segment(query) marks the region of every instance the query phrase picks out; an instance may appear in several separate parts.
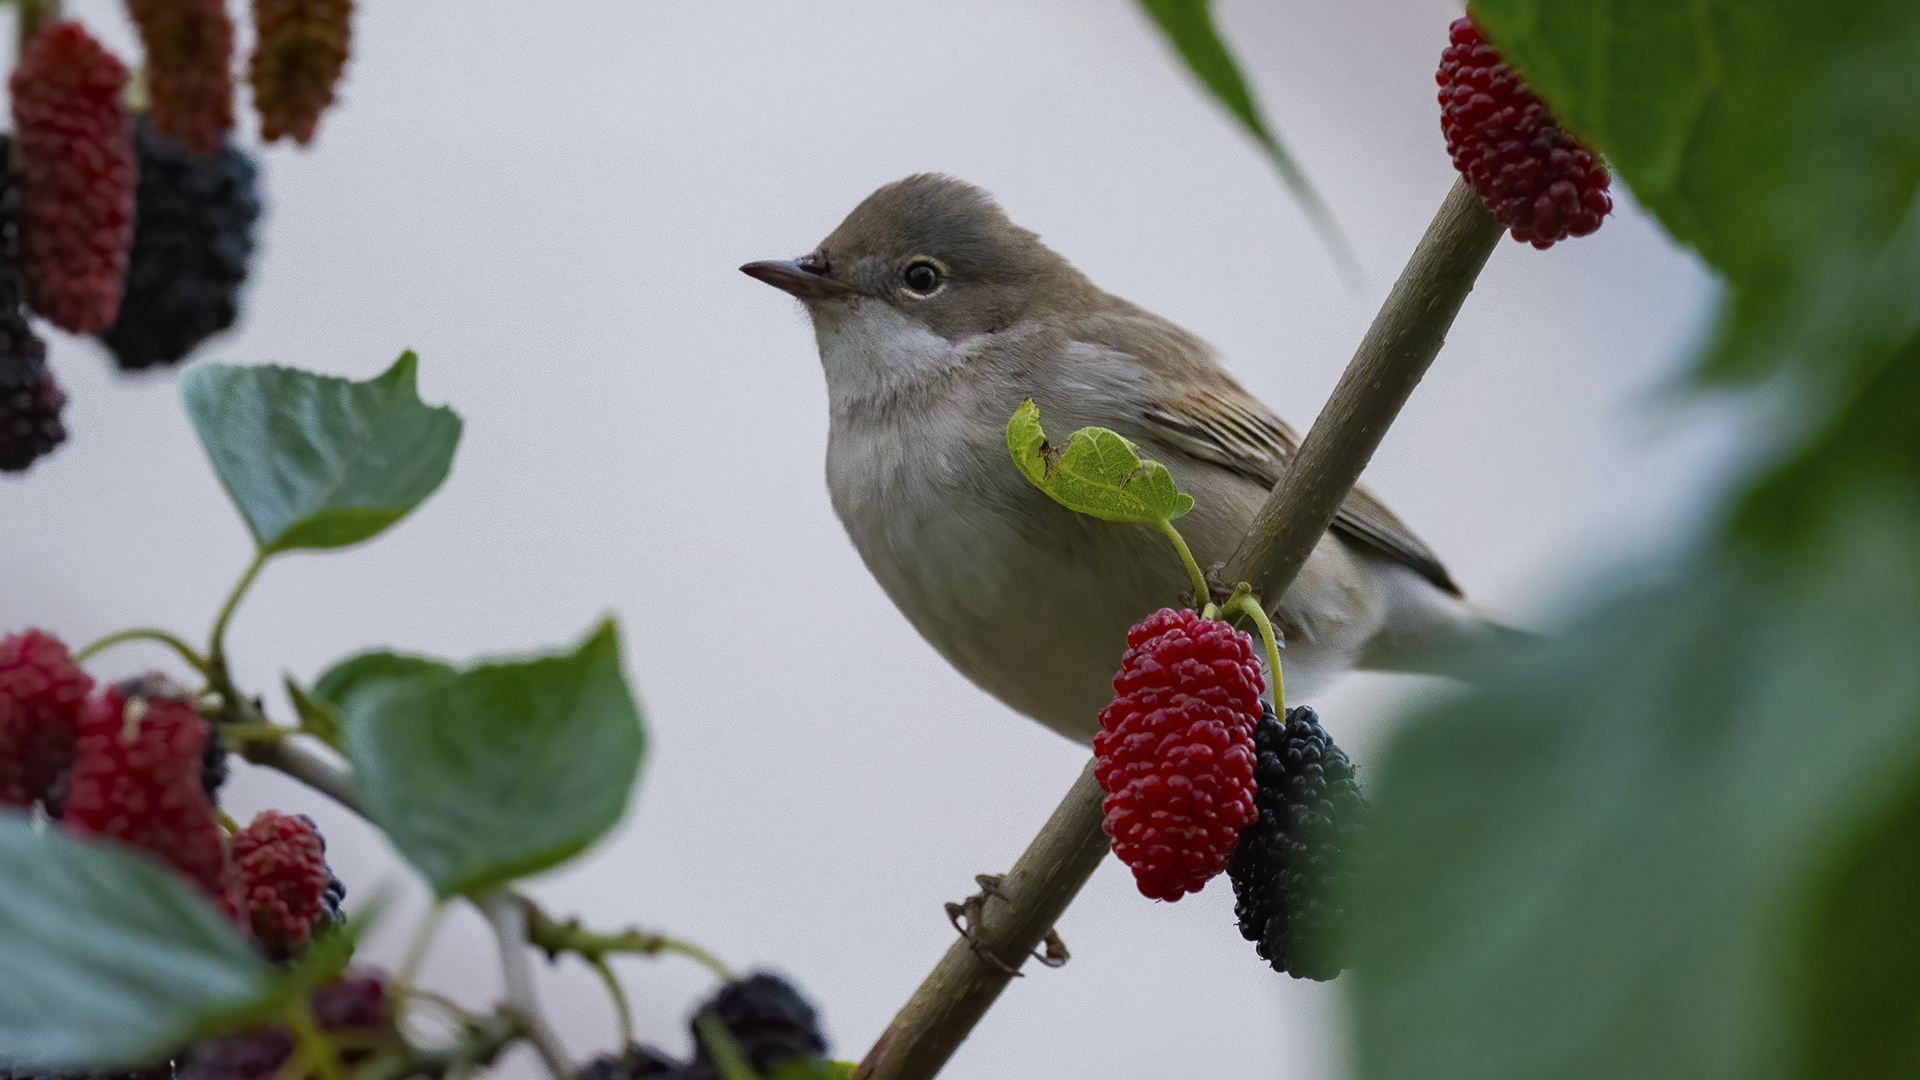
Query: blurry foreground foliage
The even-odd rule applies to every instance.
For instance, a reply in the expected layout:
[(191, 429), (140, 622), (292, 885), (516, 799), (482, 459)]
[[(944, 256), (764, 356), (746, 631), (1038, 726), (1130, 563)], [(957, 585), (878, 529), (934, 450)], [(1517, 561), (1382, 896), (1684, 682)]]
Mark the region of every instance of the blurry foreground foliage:
[(1706, 537), (1602, 597), (1532, 663), (1405, 727), (1374, 776), (1378, 812), (1363, 882), (1358, 1000), (1360, 1073), (1374, 1079), (1912, 1077), (1920, 1069), (1920, 621), (1920, 6), (1906, 0), (1675, 5), (1657, 0), (1485, 0), (1472, 7), (1484, 30), (1568, 126), (1602, 149), (1642, 204), (1721, 273), (1728, 289), (1716, 332), (1696, 366), (1701, 384), (1784, 379), (1786, 408), (1769, 436), (1786, 449), (1723, 497)]

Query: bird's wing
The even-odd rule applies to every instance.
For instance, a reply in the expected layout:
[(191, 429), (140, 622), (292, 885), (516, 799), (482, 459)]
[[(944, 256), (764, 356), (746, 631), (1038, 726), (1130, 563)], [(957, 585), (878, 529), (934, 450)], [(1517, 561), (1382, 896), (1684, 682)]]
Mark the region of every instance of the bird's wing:
[[(1284, 474), (1301, 441), (1292, 428), (1239, 385), (1219, 365), (1210, 346), (1161, 318), (1129, 306), (1083, 324), (1101, 346), (1129, 353), (1159, 376), (1142, 386), (1149, 398), (1142, 410), (1142, 420), (1163, 441), (1197, 459), (1209, 462), (1270, 490)], [(1409, 567), (1449, 594), (1461, 592), (1433, 551), (1372, 493), (1356, 484), (1336, 514), (1330, 529)]]

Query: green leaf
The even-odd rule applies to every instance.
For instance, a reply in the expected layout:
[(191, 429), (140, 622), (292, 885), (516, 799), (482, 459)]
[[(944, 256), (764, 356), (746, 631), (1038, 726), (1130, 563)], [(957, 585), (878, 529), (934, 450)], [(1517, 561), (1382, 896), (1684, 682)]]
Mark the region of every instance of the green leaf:
[(518, 662), (487, 664), (463, 671), (428, 669), (409, 677), (381, 679), (349, 694), (344, 706), (347, 751), (365, 811), (442, 896), (483, 892), (510, 880), (554, 866), (587, 847), (618, 822), (633, 788), (645, 746), (641, 718), (621, 672), (617, 629), (608, 621), (574, 653)]
[(194, 888), (173, 871), (132, 850), (81, 842), (56, 827), (38, 828), (20, 813), (0, 812), (0, 1051), (15, 1071), (144, 1065), (175, 1051), (212, 1021), (255, 1005), (270, 994), (270, 970), (266, 962)]
[(219, 478), (240, 511), (262, 552), (343, 546), (370, 538), (412, 510), (446, 479), (462, 423), (450, 409), (422, 404), (416, 389), (417, 357), (408, 351), (383, 375), (362, 383), (275, 366), (243, 367), (206, 363), (193, 364), (182, 380), (186, 407)]
[(1111, 430), (1094, 426), (1074, 432), (1064, 450), (1053, 447), (1044, 438), (1037, 405), (1030, 399), (1023, 403), (1010, 420), (1006, 431), (1009, 451), (1022, 475), (1056, 501), (1073, 510), (1109, 521), (1159, 524), (1181, 517), (1192, 509), (1193, 498), (1178, 491), (1167, 468), (1156, 462), (1139, 458), (1133, 444)]
[(1474, 0), (1476, 20), (1565, 124), (1596, 145), (1665, 226), (1725, 274), (1733, 291), (1707, 371), (1714, 374), (1756, 374), (1788, 362), (1845, 385), (1868, 371), (1913, 330), (1920, 284), (1920, 220), (1914, 205), (1920, 178), (1920, 7), (1907, 0), (1872, 0), (1836, 5), (1810, 0), (1746, 0), (1737, 4), (1677, 4), (1663, 0)]
[(316, 696), (303, 688), (290, 676), (284, 676), (282, 682), (299, 718), (299, 730), (322, 740), (338, 751), (344, 748), (341, 712), (332, 702)]
[(1669, 583), (1616, 601), (1530, 666), (1410, 727), (1379, 769), (1365, 880), (1358, 1039), (1362, 1075), (1377, 1080), (1544, 1080), (1592, 1077), (1680, 1078), (1911, 1077), (1920, 1063), (1913, 1027), (1920, 934), (1905, 887), (1920, 869), (1920, 527), (1920, 484), (1860, 480), (1835, 513), (1786, 553), (1732, 543)]
[(447, 674), (456, 669), (440, 660), (386, 651), (369, 651), (352, 656), (336, 664), (321, 675), (310, 690), (303, 691), (290, 679), (286, 680), (288, 691), (300, 716), (302, 729), (341, 749), (345, 748), (344, 727), (346, 709), (356, 696), (389, 681), (425, 674)]
[(1212, 21), (1211, 0), (1138, 0), (1192, 72), (1267, 153), (1293, 197), (1300, 204), (1343, 272), (1358, 280), (1358, 260), (1324, 202), (1262, 114), (1234, 60)]

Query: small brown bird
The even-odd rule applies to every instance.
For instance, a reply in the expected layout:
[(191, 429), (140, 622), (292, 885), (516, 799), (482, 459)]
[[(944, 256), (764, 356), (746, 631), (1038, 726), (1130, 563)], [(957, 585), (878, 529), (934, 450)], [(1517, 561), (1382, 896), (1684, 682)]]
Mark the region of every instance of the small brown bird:
[[(814, 252), (797, 260), (748, 263), (742, 270), (801, 299), (813, 321), (832, 408), (826, 473), (834, 507), (868, 568), (911, 623), (950, 663), (1007, 705), (1076, 740), (1089, 741), (1108, 702), (1129, 626), (1190, 591), (1188, 578), (1163, 536), (1151, 526), (1112, 523), (1073, 513), (1032, 486), (1008, 459), (1005, 424), (1024, 399), (1034, 398), (1054, 439), (1088, 424), (1111, 428), (1167, 467), (1196, 505), (1178, 524), (1202, 567), (1229, 557), (1299, 444), (1295, 431), (1225, 374), (1212, 346), (1170, 322), (1104, 292), (1027, 230), (1015, 226), (985, 192), (952, 178), (919, 174), (876, 190)], [(1269, 607), (1286, 640), (1286, 682), (1295, 695), (1346, 667), (1420, 671), (1438, 655), (1500, 632), (1467, 603), (1434, 553), (1375, 497), (1356, 487), (1290, 590)]]

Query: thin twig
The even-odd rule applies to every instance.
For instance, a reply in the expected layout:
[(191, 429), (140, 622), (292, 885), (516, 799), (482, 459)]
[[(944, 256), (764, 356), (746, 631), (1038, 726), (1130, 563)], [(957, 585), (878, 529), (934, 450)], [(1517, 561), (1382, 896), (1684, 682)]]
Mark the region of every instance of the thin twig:
[[(1281, 482), (1262, 507), (1252, 531), (1228, 565), (1225, 581), (1247, 581), (1271, 605), (1284, 591), (1319, 540), (1398, 411), (1439, 350), (1453, 318), (1502, 233), (1497, 222), (1466, 185), (1456, 182)], [(1008, 874), (983, 898), (973, 940), (956, 941), (873, 1046), (854, 1074), (860, 1080), (928, 1080), (939, 1071), (1085, 882), (1109, 847), (1101, 826), (1102, 794), (1089, 763), (1066, 797)]]
[(72, 655), (73, 663), (83, 664), (105, 650), (119, 644), (142, 640), (160, 643), (171, 649), (203, 676), (209, 675), (209, 663), (190, 645), (176, 635), (158, 628), (141, 627), (121, 631), (99, 638)]

